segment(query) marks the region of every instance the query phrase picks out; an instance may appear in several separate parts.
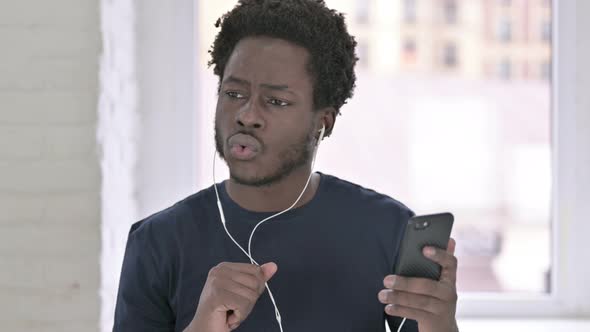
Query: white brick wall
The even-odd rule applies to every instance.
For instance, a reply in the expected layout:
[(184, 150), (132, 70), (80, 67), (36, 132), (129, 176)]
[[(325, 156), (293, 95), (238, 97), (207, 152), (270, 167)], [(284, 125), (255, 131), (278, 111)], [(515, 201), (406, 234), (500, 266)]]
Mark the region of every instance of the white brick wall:
[(1, 0), (0, 5), (0, 303), (0, 331), (98, 331), (99, 308), (100, 198), (100, 172), (95, 141), (98, 76), (98, 57), (101, 47), (99, 28), (99, 0), (62, 0), (44, 1), (22, 0)]
[(102, 234), (101, 279), (100, 293), (101, 297), (101, 312), (100, 321), (101, 331), (111, 331), (113, 324), (113, 317), (121, 268), (128, 232), (132, 223), (138, 220), (137, 205), (137, 159), (140, 142), (139, 129), (141, 124), (137, 108), (136, 41), (135, 24), (136, 0), (121, 0), (113, 1), (103, 0), (101, 4), (101, 28), (104, 47), (101, 58), (100, 75), (101, 90), (98, 114), (98, 130), (97, 135), (100, 147), (102, 179), (101, 196)]
[(101, 330), (105, 332), (112, 329), (113, 314), (122, 260), (130, 224), (166, 207), (196, 191), (194, 174), (201, 161), (196, 159), (196, 129), (197, 113), (194, 103), (195, 88), (194, 83), (195, 76), (194, 63), (197, 57), (193, 41), (195, 28), (195, 0), (172, 0), (168, 1), (152, 0), (120, 0), (114, 1), (102, 0), (101, 21), (104, 49), (101, 61), (101, 88), (98, 135), (101, 148), (102, 192), (102, 215), (101, 298), (102, 302), (101, 319)]

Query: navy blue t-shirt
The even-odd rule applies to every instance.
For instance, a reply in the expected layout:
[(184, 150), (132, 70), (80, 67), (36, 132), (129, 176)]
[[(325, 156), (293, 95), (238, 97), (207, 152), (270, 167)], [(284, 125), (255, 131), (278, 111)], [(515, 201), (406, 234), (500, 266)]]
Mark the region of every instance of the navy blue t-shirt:
[[(268, 283), (280, 311), (285, 332), (369, 331), (384, 332), (386, 317), (391, 330), (395, 332), (401, 319), (386, 315), (377, 295), (383, 287), (384, 276), (391, 274), (406, 223), (413, 213), (401, 203), (387, 196), (326, 174), (321, 174), (318, 191), (307, 204), (267, 221), (257, 228), (252, 241), (252, 256), (260, 264), (272, 261), (278, 265), (278, 270)], [(211, 186), (133, 225), (130, 231), (123, 264), (116, 307), (114, 331), (183, 331), (193, 319), (201, 292), (210, 269), (221, 262), (237, 262), (250, 263), (249, 258), (228, 237), (221, 222), (214, 190)], [(223, 183), (219, 183), (218, 188), (226, 217), (227, 229), (246, 251), (251, 230), (258, 222), (274, 213), (254, 212), (243, 209), (230, 198)], [(270, 297), (265, 289), (248, 318), (234, 331), (245, 332), (280, 332)], [(416, 322), (408, 319), (402, 331), (418, 331)]]

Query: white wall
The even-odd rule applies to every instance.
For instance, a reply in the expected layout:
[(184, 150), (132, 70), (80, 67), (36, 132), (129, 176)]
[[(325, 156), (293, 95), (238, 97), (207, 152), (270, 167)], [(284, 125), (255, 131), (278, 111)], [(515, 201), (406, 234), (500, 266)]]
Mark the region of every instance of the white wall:
[(138, 109), (141, 119), (141, 140), (138, 153), (137, 177), (138, 209), (141, 218), (163, 209), (196, 191), (195, 173), (201, 162), (196, 159), (197, 154), (196, 147), (197, 110), (194, 104), (198, 92), (195, 87), (196, 37), (194, 20), (195, 10), (195, 0), (144, 0), (137, 3), (137, 39)]
[(129, 226), (138, 219), (136, 168), (140, 141), (140, 120), (137, 108), (136, 41), (135, 19), (136, 15), (136, 5), (134, 0), (123, 0), (113, 1), (103, 0), (101, 4), (101, 29), (104, 47), (101, 57), (100, 70), (100, 96), (98, 108), (98, 120), (97, 137), (100, 148), (102, 181), (101, 192), (102, 240), (100, 293), (101, 297), (101, 317), (100, 322), (102, 331), (112, 330), (117, 289)]
[[(590, 1), (578, 0), (576, 11), (576, 78), (575, 82), (576, 100), (576, 141), (580, 142), (575, 152), (577, 160), (575, 167), (576, 171), (576, 197), (578, 209), (577, 214), (580, 226), (573, 231), (576, 236), (576, 243), (587, 245), (583, 258), (588, 259), (588, 236), (590, 232), (590, 187), (590, 40), (587, 35), (590, 30)], [(569, 272), (577, 277), (571, 282), (575, 285), (572, 290), (575, 295), (575, 305), (579, 312), (586, 312), (586, 317), (590, 319), (590, 287), (588, 283), (588, 275), (590, 275), (590, 267), (586, 264), (581, 264), (579, 260), (572, 260), (571, 265), (577, 267)], [(586, 285), (582, 289), (579, 285)]]
[(102, 0), (102, 33), (105, 46), (101, 63), (101, 93), (99, 109), (99, 129), (98, 136), (102, 154), (101, 164), (103, 177), (102, 194), (102, 214), (101, 301), (101, 330), (106, 332), (112, 329), (113, 317), (121, 267), (128, 233), (131, 224), (178, 201), (196, 191), (194, 173), (196, 168), (195, 109), (193, 102), (195, 97), (193, 68), (194, 52), (193, 0), (177, 0), (169, 1), (145, 0), (141, 1), (127, 0), (110, 1)]
[[(585, 119), (590, 119), (590, 95), (589, 91), (590, 85), (590, 42), (586, 33), (590, 30), (590, 20), (588, 20), (588, 15), (590, 15), (590, 1), (585, 1), (577, 0), (577, 15), (576, 19), (577, 29), (576, 43), (577, 47), (577, 67), (578, 67), (576, 84), (578, 109), (579, 109), (581, 116), (585, 116)], [(581, 131), (588, 133), (589, 132), (588, 128), (581, 128)], [(587, 165), (590, 164), (590, 160), (586, 159)], [(583, 123), (590, 123), (590, 121), (587, 121)], [(588, 158), (588, 154), (586, 154), (586, 158)]]
[(0, 331), (98, 331), (99, 303), (100, 203), (99, 198), (100, 174), (95, 142), (98, 60), (100, 45), (98, 0), (64, 0), (44, 1), (22, 0), (4, 1), (0, 2), (0, 301)]

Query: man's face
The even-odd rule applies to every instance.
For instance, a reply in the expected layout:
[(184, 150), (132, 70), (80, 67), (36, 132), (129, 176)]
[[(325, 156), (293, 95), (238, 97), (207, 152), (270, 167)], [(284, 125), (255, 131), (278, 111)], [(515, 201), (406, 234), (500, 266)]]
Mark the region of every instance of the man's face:
[(255, 186), (268, 185), (280, 180), (298, 168), (308, 163), (312, 156), (315, 142), (314, 135), (316, 130), (317, 114), (313, 112), (313, 93), (312, 80), (306, 68), (309, 55), (306, 49), (284, 40), (265, 37), (249, 37), (241, 40), (235, 47), (227, 63), (220, 88), (216, 110), (215, 127), (216, 150), (229, 166), (231, 178), (238, 183)]

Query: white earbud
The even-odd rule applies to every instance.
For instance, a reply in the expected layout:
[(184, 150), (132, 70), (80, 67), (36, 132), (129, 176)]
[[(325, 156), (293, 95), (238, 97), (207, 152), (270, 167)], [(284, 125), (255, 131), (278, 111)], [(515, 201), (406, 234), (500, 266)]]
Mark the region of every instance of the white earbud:
[(322, 140), (324, 136), (325, 132), (325, 125), (323, 125), (321, 130), (319, 131), (320, 133), (317, 144), (318, 146), (319, 144)]

